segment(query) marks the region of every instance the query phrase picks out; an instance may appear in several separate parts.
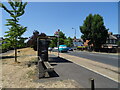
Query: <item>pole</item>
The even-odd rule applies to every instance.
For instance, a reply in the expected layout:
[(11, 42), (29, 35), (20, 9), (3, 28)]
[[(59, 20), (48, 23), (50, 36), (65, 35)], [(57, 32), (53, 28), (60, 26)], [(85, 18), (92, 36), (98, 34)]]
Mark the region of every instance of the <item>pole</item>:
[(38, 60), (39, 62), (39, 36), (37, 39), (37, 50)]
[(76, 28), (75, 30), (75, 39), (76, 37)]
[(75, 30), (74, 42), (75, 52), (76, 50), (76, 29), (75, 28), (71, 28)]
[(15, 45), (15, 62), (17, 62), (17, 45)]
[(95, 90), (94, 79), (91, 79), (91, 90)]
[(59, 28), (58, 30), (58, 58), (59, 56)]

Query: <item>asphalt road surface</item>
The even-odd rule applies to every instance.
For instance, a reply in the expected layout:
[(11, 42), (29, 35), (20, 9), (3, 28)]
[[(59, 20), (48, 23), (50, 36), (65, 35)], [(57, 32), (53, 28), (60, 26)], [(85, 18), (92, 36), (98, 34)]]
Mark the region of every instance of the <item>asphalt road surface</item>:
[(106, 90), (108, 88), (118, 88), (118, 83), (103, 76), (91, 71), (84, 68), (78, 65), (67, 60), (62, 58), (58, 58), (53, 55), (52, 57), (51, 55), (50, 61), (49, 61), (52, 66), (54, 67), (55, 73), (50, 75), (53, 77), (45, 79), (40, 79), (39, 82), (53, 80), (53, 81), (60, 80), (65, 80), (67, 79), (74, 80), (78, 83), (79, 83), (80, 86), (82, 86), (82, 88), (90, 88), (91, 86), (91, 78), (93, 78), (95, 82), (95, 88), (107, 88), (102, 90)]
[(81, 51), (72, 51), (67, 53), (65, 54), (67, 54), (75, 56), (84, 58), (88, 59), (99, 62), (110, 65), (117, 67), (120, 65), (117, 63), (119, 63), (118, 59), (118, 55), (102, 54), (98, 53), (94, 53)]

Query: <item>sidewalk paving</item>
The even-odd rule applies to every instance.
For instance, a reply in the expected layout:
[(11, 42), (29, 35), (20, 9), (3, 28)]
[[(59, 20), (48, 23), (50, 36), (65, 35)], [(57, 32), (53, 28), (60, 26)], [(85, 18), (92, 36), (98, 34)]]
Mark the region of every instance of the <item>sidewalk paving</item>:
[(118, 83), (111, 80), (105, 77), (91, 71), (83, 67), (80, 67), (82, 66), (76, 64), (71, 61), (70, 61), (67, 59), (61, 57), (59, 58), (55, 55), (52, 53), (50, 54), (49, 55), (50, 60), (49, 58), (49, 60), (50, 64), (54, 67), (55, 73), (50, 75), (52, 77), (45, 79), (44, 78), (40, 80), (40, 82), (43, 81), (43, 82), (48, 81), (59, 81), (68, 80), (72, 80), (76, 83), (76, 87), (80, 86), (78, 87), (80, 88), (91, 88), (91, 79), (92, 77), (95, 81), (95, 88), (118, 88)]
[[(118, 79), (119, 81), (118, 76), (118, 74), (119, 72), (120, 73), (119, 71), (118, 73), (118, 70), (118, 68), (113, 66), (109, 65), (94, 61), (88, 59), (82, 58), (75, 56), (69, 55), (64, 53), (60, 53), (60, 57), (61, 57), (70, 61), (74, 63), (87, 69), (99, 74), (108, 78), (117, 82), (119, 82)], [(52, 52), (48, 54), (53, 54), (57, 56), (57, 52)]]

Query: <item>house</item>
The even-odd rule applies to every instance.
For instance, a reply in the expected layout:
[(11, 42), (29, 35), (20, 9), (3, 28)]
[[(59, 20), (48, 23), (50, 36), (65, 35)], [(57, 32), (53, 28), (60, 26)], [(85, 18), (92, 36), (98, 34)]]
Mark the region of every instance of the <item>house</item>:
[(84, 45), (83, 44), (83, 43), (82, 39), (77, 39), (74, 37), (73, 42), (73, 46), (75, 47)]
[[(116, 44), (118, 40), (119, 39), (115, 36), (118, 36), (120, 39), (120, 35), (116, 34), (117, 35), (113, 35), (112, 32), (108, 32), (108, 36), (109, 35), (107, 39), (105, 44), (102, 45), (102, 48), (115, 48), (119, 46)], [(85, 46), (89, 46), (88, 45), (89, 40), (86, 40), (83, 45)], [(93, 44), (89, 45), (92, 46), (93, 46)]]
[(117, 37), (117, 40), (120, 41), (120, 34), (114, 34), (113, 36)]
[(108, 32), (108, 36), (109, 35), (107, 39), (105, 44), (102, 45), (102, 48), (115, 48), (119, 46), (116, 44), (118, 40), (118, 38), (111, 33), (113, 32)]
[[(86, 40), (83, 45), (86, 46), (88, 46), (88, 42), (91, 40)], [(92, 46), (93, 46), (93, 44), (89, 45)]]

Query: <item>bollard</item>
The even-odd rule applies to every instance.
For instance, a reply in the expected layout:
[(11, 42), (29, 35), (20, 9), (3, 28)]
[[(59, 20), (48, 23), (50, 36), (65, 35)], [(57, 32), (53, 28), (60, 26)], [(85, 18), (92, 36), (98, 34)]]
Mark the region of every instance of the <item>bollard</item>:
[(91, 79), (91, 90), (95, 90), (94, 79)]

